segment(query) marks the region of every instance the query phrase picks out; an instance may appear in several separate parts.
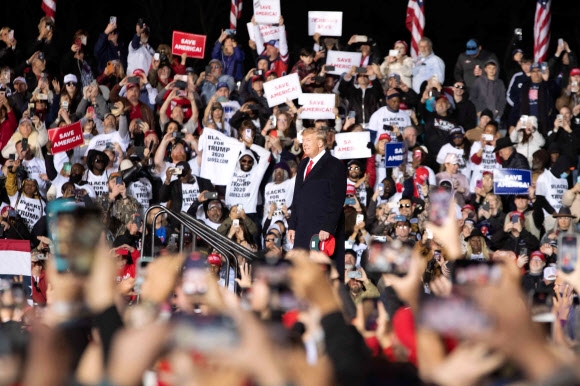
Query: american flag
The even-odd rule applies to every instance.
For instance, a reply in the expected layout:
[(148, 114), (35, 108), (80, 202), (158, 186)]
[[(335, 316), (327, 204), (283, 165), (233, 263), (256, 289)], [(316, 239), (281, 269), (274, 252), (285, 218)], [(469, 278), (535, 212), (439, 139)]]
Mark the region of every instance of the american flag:
[(548, 45), (550, 40), (551, 6), (551, 0), (538, 0), (537, 3), (534, 22), (534, 58), (535, 62), (543, 62), (547, 56)]
[(407, 8), (406, 19), (406, 25), (407, 29), (411, 32), (411, 56), (414, 60), (417, 56), (418, 52), (418, 44), (419, 40), (423, 37), (424, 28), (425, 24), (424, 9), (424, 0), (409, 0)]
[(237, 23), (237, 19), (241, 19), (242, 10), (243, 0), (231, 0), (230, 17), (230, 29), (236, 29)]
[(56, 0), (42, 0), (41, 8), (42, 8), (46, 15), (54, 20), (55, 13), (56, 11)]

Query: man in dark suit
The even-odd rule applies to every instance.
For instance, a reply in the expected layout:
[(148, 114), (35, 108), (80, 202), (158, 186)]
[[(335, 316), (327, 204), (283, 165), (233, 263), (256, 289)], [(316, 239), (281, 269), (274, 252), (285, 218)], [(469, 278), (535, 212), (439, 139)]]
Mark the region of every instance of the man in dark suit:
[(321, 241), (327, 241), (332, 235), (335, 240), (335, 250), (333, 255), (339, 274), (344, 276), (344, 213), (343, 209), (346, 193), (346, 169), (343, 163), (331, 155), (326, 149), (326, 130), (306, 129), (303, 133), (303, 149), (306, 157), (301, 161), (297, 172), (288, 234), (290, 242), (294, 244), (294, 248), (310, 249), (310, 241), (313, 235), (318, 235)]

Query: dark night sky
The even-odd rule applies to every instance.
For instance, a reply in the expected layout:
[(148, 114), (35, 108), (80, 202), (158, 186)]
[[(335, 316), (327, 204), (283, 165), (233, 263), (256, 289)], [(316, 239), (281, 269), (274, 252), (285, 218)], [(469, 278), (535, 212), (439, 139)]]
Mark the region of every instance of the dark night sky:
[[(140, 15), (152, 26), (152, 42), (154, 46), (161, 42), (170, 43), (172, 29), (208, 35), (208, 50), (212, 46), (221, 29), (229, 26), (229, 0), (103, 0), (91, 2), (83, 0), (57, 0), (57, 40), (64, 46), (70, 46), (74, 30), (83, 27), (90, 31), (89, 46), (93, 44), (97, 33), (103, 30), (111, 15), (117, 16), (121, 31), (121, 39), (128, 44), (134, 32), (134, 24)], [(464, 50), (466, 41), (472, 37), (478, 38), (484, 47), (496, 53), (502, 61), (514, 28), (523, 27), (525, 52), (531, 52), (535, 6), (535, 0), (490, 0), (486, 1), (462, 0), (425, 0), (426, 14), (426, 35), (433, 40), (435, 53), (446, 62), (449, 75), (459, 53)], [(343, 39), (345, 43), (352, 34), (366, 34), (373, 37), (378, 42), (381, 52), (385, 53), (396, 40), (403, 39), (409, 42), (410, 36), (404, 25), (407, 0), (391, 0), (343, 2), (326, 0), (311, 1), (297, 0), (292, 1), (282, 0), (282, 10), (286, 22), (291, 52), (297, 53), (301, 47), (312, 44), (312, 40), (307, 35), (307, 10), (334, 11), (343, 11)], [(0, 26), (8, 25), (16, 30), (15, 36), (21, 44), (35, 37), (38, 20), (43, 14), (40, 8), (40, 0), (16, 0), (3, 2), (0, 18)], [(574, 23), (572, 18), (580, 12), (580, 2), (554, 0), (552, 7), (552, 44), (549, 53), (553, 53), (556, 40), (560, 37), (566, 39), (574, 50), (579, 46), (575, 43), (580, 36), (580, 23)], [(239, 40), (243, 43), (248, 40), (245, 25), (253, 14), (251, 1), (245, 0), (243, 14), (240, 21)], [(209, 57), (207, 53), (205, 62), (197, 61), (190, 63), (200, 70)], [(291, 61), (299, 58), (294, 54)]]

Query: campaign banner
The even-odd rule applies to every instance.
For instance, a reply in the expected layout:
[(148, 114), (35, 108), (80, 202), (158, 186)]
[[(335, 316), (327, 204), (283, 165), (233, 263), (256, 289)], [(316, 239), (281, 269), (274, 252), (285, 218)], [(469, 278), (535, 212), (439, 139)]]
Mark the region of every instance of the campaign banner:
[(335, 36), (339, 37), (342, 36), (342, 23), (343, 13), (341, 12), (308, 11), (308, 32), (309, 36), (313, 36), (316, 32), (324, 36)]
[(76, 147), (84, 144), (84, 140), (81, 123), (82, 122), (78, 121), (73, 124), (48, 130), (48, 135), (52, 145), (51, 151), (54, 154), (67, 151)]
[(254, 19), (256, 23), (261, 24), (278, 24), (281, 15), (280, 0), (261, 0), (258, 2), (254, 1)]
[(370, 139), (370, 132), (365, 132), (339, 133), (335, 135), (335, 140), (337, 145), (334, 149), (334, 156), (339, 159), (348, 159), (367, 158), (372, 157), (371, 150), (368, 146)]
[(336, 75), (341, 75), (345, 73), (349, 72), (352, 66), (359, 66), (363, 55), (359, 52), (350, 52), (330, 50), (327, 53), (326, 65), (330, 65), (335, 67), (335, 70), (332, 71), (328, 71), (328, 73)]
[(264, 94), (268, 102), (269, 107), (273, 107), (284, 103), (288, 100), (299, 98), (302, 93), (299, 77), (297, 73), (293, 73), (264, 83), (263, 87), (264, 89)]
[(173, 31), (172, 42), (172, 54), (175, 55), (180, 56), (185, 52), (189, 58), (194, 58), (203, 59), (204, 57), (206, 41), (206, 36), (177, 31)]
[[(264, 42), (267, 42), (271, 40), (279, 40), (280, 32), (280, 27), (264, 24), (258, 25), (260, 33)], [(256, 41), (255, 34), (255, 29), (253, 24), (250, 21), (247, 25), (248, 34), (251, 41)]]
[(335, 115), (333, 111), (336, 101), (335, 94), (305, 93), (303, 93), (299, 98), (298, 103), (302, 106), (302, 111), (300, 115), (300, 119), (334, 119)]
[(32, 303), (31, 298), (32, 294), (31, 285), (31, 254), (30, 243), (28, 240), (6, 239), (0, 239), (0, 279), (11, 281), (22, 278), (22, 282), (25, 293), (30, 304)]
[(404, 160), (404, 154), (403, 143), (400, 142), (396, 143), (385, 143), (385, 167), (388, 168), (398, 167)]
[(528, 194), (528, 189), (531, 184), (531, 170), (513, 169), (494, 169), (493, 174), (494, 179), (493, 183), (494, 190), (494, 194), (499, 195), (507, 195)]
[(198, 146), (198, 150), (202, 152), (202, 159), (200, 171), (200, 177), (208, 179), (215, 185), (229, 185), (240, 153), (246, 146), (236, 139), (225, 135), (216, 130), (205, 128), (199, 139)]

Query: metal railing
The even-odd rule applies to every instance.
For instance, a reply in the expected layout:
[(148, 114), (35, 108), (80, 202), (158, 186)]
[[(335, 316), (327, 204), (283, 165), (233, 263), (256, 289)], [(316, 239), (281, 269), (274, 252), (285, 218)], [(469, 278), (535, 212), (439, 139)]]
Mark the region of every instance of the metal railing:
[[(198, 236), (226, 258), (226, 269), (225, 286), (229, 287), (230, 271), (230, 267), (234, 265), (234, 273), (237, 278), (239, 267), (237, 256), (240, 256), (250, 261), (256, 258), (256, 254), (218, 232), (185, 212), (174, 212), (160, 205), (153, 205), (146, 210), (145, 219), (149, 218), (149, 213), (154, 209), (161, 209), (154, 216), (148, 233), (144, 228), (142, 235), (142, 258), (148, 236), (150, 237), (151, 253), (154, 254), (155, 230), (155, 225), (158, 215), (167, 214), (180, 225), (179, 240), (179, 253), (183, 253), (185, 226), (191, 230), (193, 239), (192, 246), (195, 250), (196, 244), (196, 237)], [(149, 226), (145, 220), (145, 229)]]

